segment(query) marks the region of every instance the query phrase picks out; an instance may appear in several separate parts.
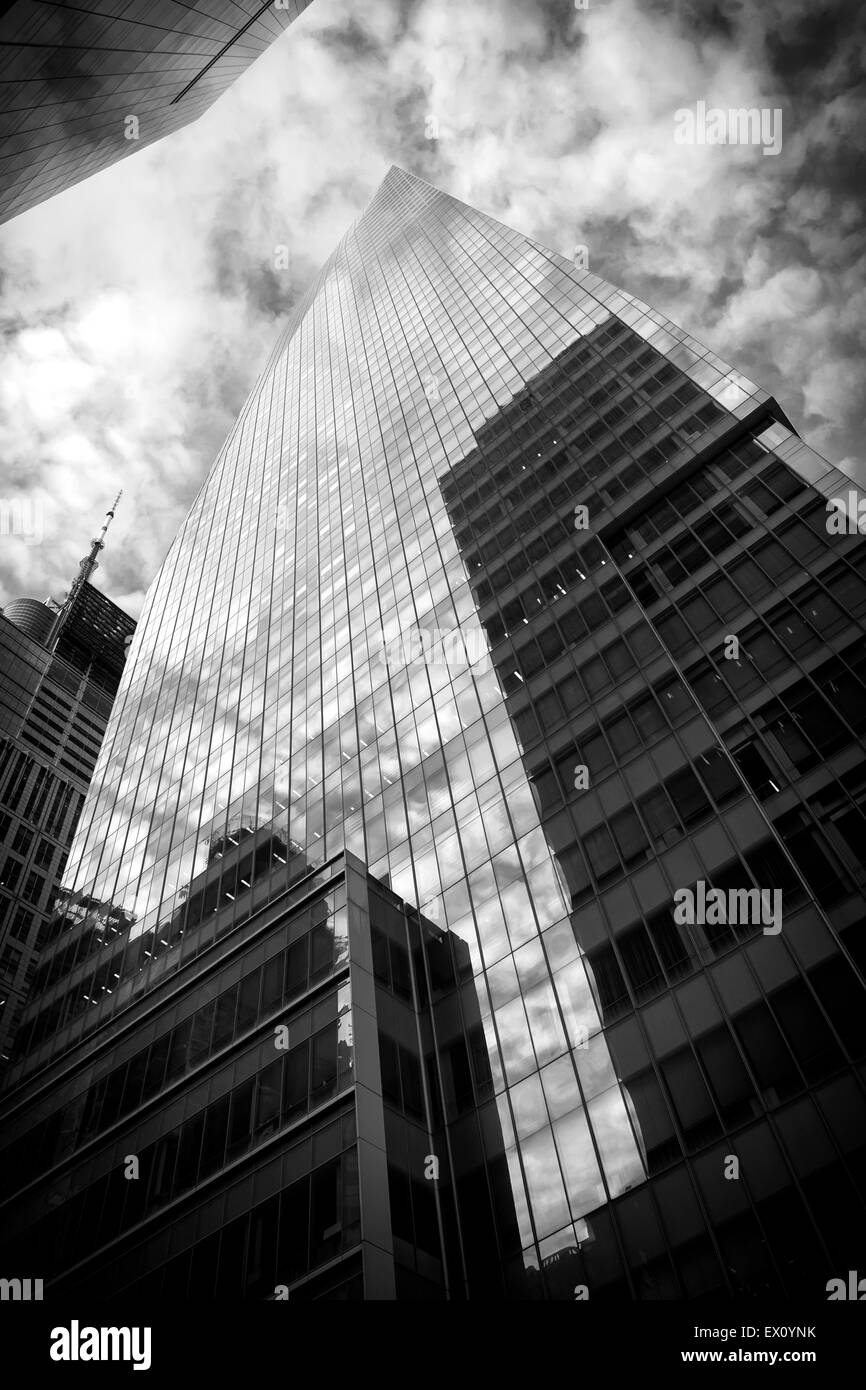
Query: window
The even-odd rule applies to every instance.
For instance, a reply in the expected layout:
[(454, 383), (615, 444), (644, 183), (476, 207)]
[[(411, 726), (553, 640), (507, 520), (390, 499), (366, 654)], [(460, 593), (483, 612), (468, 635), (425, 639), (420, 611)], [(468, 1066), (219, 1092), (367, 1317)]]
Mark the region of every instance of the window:
[(53, 845), (45, 839), (41, 839), (34, 856), (34, 863), (43, 868), (49, 872), (55, 851)]
[(394, 993), (406, 999), (412, 999), (412, 985), (408, 951), (401, 943), (391, 938), (389, 944), (391, 975), (391, 988)]
[(785, 984), (770, 997), (770, 1003), (787, 1042), (807, 1080), (813, 1083), (820, 1080), (843, 1065), (844, 1057), (822, 1013), (804, 981), (799, 979)]
[(778, 701), (772, 701), (762, 712), (762, 721), (771, 745), (781, 757), (783, 766), (801, 773), (807, 771), (816, 765), (821, 760), (794, 720), (786, 711), (776, 714), (781, 708)]
[(629, 712), (644, 741), (648, 742), (653, 736), (666, 728), (666, 722), (651, 694), (647, 694), (629, 704)]
[(647, 567), (640, 563), (635, 563), (628, 574), (628, 578), (639, 602), (648, 606), (660, 597), (659, 591), (651, 578)]
[(33, 832), (29, 830), (23, 825), (19, 825), (13, 839), (11, 848), (19, 854), (26, 857), (33, 839)]
[(559, 723), (562, 718), (562, 711), (555, 692), (551, 691), (543, 694), (536, 700), (536, 709), (544, 727), (549, 727)]
[(311, 1104), (316, 1104), (329, 1097), (336, 1087), (337, 1073), (337, 1024), (332, 1024), (311, 1038)]
[(603, 585), (600, 592), (611, 611), (615, 613), (628, 605), (631, 600), (626, 587), (618, 578), (614, 577)]
[(804, 810), (796, 809), (779, 818), (776, 827), (792, 858), (821, 905), (829, 908), (852, 891), (852, 884), (838, 857), (832, 853), (823, 836)]
[(849, 620), (845, 613), (833, 599), (821, 588), (816, 583), (798, 593), (795, 600), (800, 611), (812, 626), (825, 638), (838, 632), (846, 627)]
[(835, 956), (822, 962), (810, 972), (810, 979), (818, 997), (851, 1056), (857, 1058), (866, 1051), (866, 1021), (862, 1004), (862, 989), (854, 972), (842, 956)]
[(147, 1069), (148, 1055), (148, 1049), (143, 1049), (130, 1060), (126, 1073), (126, 1078), (119, 1110), (120, 1115), (128, 1114), (137, 1107), (140, 1102), (142, 1089)]
[(695, 535), (699, 537), (713, 554), (717, 554), (726, 548), (731, 543), (731, 538), (727, 530), (713, 514), (706, 519), (697, 523), (694, 528)]
[(734, 692), (741, 699), (761, 685), (762, 680), (754, 663), (743, 658), (725, 658), (720, 661), (726, 680)]
[(281, 1194), (276, 1280), (281, 1283), (288, 1283), (304, 1274), (308, 1267), (308, 1231), (310, 1215), (309, 1195), (310, 1191), (310, 1176), (305, 1176), (299, 1181), (294, 1183)]
[(373, 971), (375, 979), (387, 988), (390, 982), (387, 942), (385, 935), (376, 928), (371, 926), (371, 938)]
[[(689, 574), (693, 574), (710, 562), (706, 551), (695, 538), (686, 534), (684, 538), (677, 538), (677, 554), (680, 561)], [(725, 535), (724, 544), (729, 544), (729, 538)], [(712, 546), (710, 551), (715, 551), (716, 547)], [(694, 531), (698, 532), (699, 528), (696, 526)]]
[(825, 583), (841, 607), (845, 614), (861, 614), (866, 606), (866, 585), (860, 577), (847, 568), (840, 567), (825, 576)]
[(307, 936), (302, 938), (290, 945), (286, 954), (286, 968), (284, 998), (289, 1000), (303, 992), (307, 986), (307, 959), (309, 944)]
[[(533, 774), (531, 784), (534, 788), (543, 814), (561, 805), (562, 795), (552, 770), (546, 769), (536, 774)], [(573, 786), (573, 778), (568, 787), (569, 793)]]
[(171, 1034), (167, 1033), (153, 1043), (149, 1051), (142, 1093), (142, 1100), (148, 1099), (159, 1090), (163, 1083), (163, 1078), (171, 1040)]
[(753, 505), (759, 516), (769, 517), (779, 507), (779, 501), (774, 494), (760, 481), (756, 480), (743, 489), (742, 493)]
[(30, 927), (34, 919), (32, 912), (24, 908), (18, 908), (13, 915), (10, 924), (9, 930), (10, 936), (22, 941), (26, 941)]
[(579, 610), (588, 630), (592, 632), (606, 621), (608, 616), (604, 603), (597, 594), (592, 594), (579, 604)]
[(790, 699), (792, 712), (807, 736), (822, 755), (827, 756), (850, 743), (850, 736), (835, 713), (821, 695), (806, 686), (804, 694)]
[[(596, 732), (581, 740), (579, 751), (583, 761), (589, 768), (592, 778), (598, 777), (614, 763), (609, 748), (600, 732)], [(573, 788), (573, 774), (569, 786)]]
[(657, 655), (660, 650), (659, 642), (648, 622), (642, 622), (628, 630), (625, 636), (628, 644), (638, 664)]
[(22, 958), (23, 952), (22, 950), (8, 943), (0, 951), (0, 968), (11, 977), (13, 977)]
[(244, 1151), (249, 1145), (252, 1127), (251, 1118), (251, 1110), (255, 1085), (255, 1078), (250, 1078), (234, 1088), (231, 1094), (230, 1116), (226, 1160), (230, 1161)]
[(708, 1081), (717, 1107), (724, 1122), (729, 1125), (736, 1125), (746, 1121), (758, 1112), (757, 1100), (746, 1069), (727, 1029), (721, 1026), (706, 1034), (694, 1044)]
[(586, 701), (582, 685), (576, 675), (569, 675), (559, 682), (556, 688), (559, 699), (567, 716), (582, 707)]
[(816, 634), (790, 605), (785, 605), (782, 609), (776, 610), (768, 617), (768, 622), (786, 649), (802, 658), (821, 647), (821, 640)]
[(577, 846), (572, 847), (558, 852), (558, 860), (565, 874), (568, 887), (574, 902), (578, 902), (591, 886), (589, 874), (583, 856)]
[(563, 641), (558, 631), (554, 628), (549, 628), (539, 633), (538, 642), (546, 665), (556, 660), (563, 648)]
[(540, 737), (538, 725), (533, 710), (528, 708), (516, 713), (514, 717), (516, 725), (518, 737), (525, 748)]
[[(753, 602), (770, 592), (772, 586), (763, 571), (752, 559), (746, 557), (737, 560), (727, 566), (727, 572), (742, 592)], [(715, 600), (711, 592), (713, 585), (712, 581), (704, 588), (713, 603)], [(738, 611), (743, 605), (743, 600), (739, 599), (737, 606), (732, 612)]]
[(610, 818), (610, 826), (624, 864), (628, 867), (645, 859), (650, 846), (638, 818), (632, 809), (626, 808)]
[(763, 481), (780, 497), (786, 501), (795, 496), (805, 487), (805, 483), (789, 468), (776, 461), (763, 475)]
[(655, 993), (665, 986), (665, 981), (649, 936), (643, 926), (639, 924), (617, 937), (617, 943), (626, 973), (636, 998), (639, 1002)]
[(591, 975), (595, 982), (603, 1022), (607, 1022), (619, 1016), (632, 1006), (622, 973), (611, 945), (605, 944), (587, 952), (591, 968)]
[(279, 1204), (279, 1197), (275, 1196), (254, 1208), (250, 1215), (250, 1223), (245, 1284), (245, 1295), (249, 1298), (262, 1297), (272, 1292), (275, 1284), (275, 1267), (277, 1255), (277, 1239)]
[(601, 825), (582, 838), (583, 846), (595, 877), (599, 882), (612, 873), (619, 871), (620, 865), (611, 836), (606, 826)]
[(165, 1075), (165, 1084), (169, 1083), (185, 1071), (187, 1065), (188, 1047), (193, 1025), (193, 1017), (191, 1016), (182, 1022), (172, 1031)]
[(339, 1251), (341, 1229), (339, 1192), (340, 1164), (338, 1159), (317, 1169), (312, 1175), (310, 1199), (310, 1264), (313, 1265), (331, 1257)]
[(286, 1054), (283, 1077), (283, 1103), (285, 1119), (295, 1118), (306, 1110), (308, 1098), (309, 1040), (305, 1040)]
[(175, 1131), (160, 1139), (154, 1147), (151, 1168), (152, 1179), (148, 1199), (148, 1209), (166, 1202), (172, 1197), (174, 1174), (179, 1144), (179, 1133)]
[(217, 1300), (234, 1300), (240, 1298), (243, 1276), (245, 1247), (247, 1242), (248, 1215), (243, 1215), (222, 1228), (215, 1295)]
[(574, 644), (581, 640), (585, 633), (584, 625), (576, 611), (559, 613), (558, 621), (567, 645)]
[(631, 751), (640, 744), (640, 740), (627, 714), (623, 713), (610, 720), (605, 721), (604, 728), (605, 732), (616, 757), (620, 760), (628, 756)]
[(24, 887), (21, 891), (21, 896), (27, 902), (34, 902), (38, 903), (44, 887), (44, 879), (40, 873), (29, 873), (26, 877)]
[(688, 1149), (694, 1149), (710, 1141), (720, 1133), (721, 1127), (712, 1105), (710, 1097), (694, 1057), (689, 1049), (683, 1048), (659, 1064), (666, 1084)]
[(798, 567), (796, 563), (786, 550), (773, 539), (766, 539), (752, 549), (751, 553), (768, 575), (780, 585), (795, 572)]
[(672, 652), (677, 653), (682, 651), (694, 644), (694, 636), (677, 612), (670, 612), (658, 619), (657, 624), (662, 640)]
[(733, 749), (733, 756), (748, 784), (760, 800), (764, 800), (780, 790), (781, 780), (771, 767), (758, 745), (758, 741), (753, 739), (744, 743)]
[(823, 543), (817, 538), (811, 529), (798, 519), (793, 519), (777, 531), (778, 536), (793, 553), (796, 558), (801, 564), (810, 562), (823, 552), (829, 542), (825, 532)]
[(689, 828), (705, 817), (710, 810), (710, 805), (694, 773), (689, 769), (684, 769), (665, 781), (665, 787), (684, 825)]
[(626, 1088), (635, 1108), (641, 1133), (647, 1154), (647, 1164), (650, 1174), (656, 1173), (681, 1157), (681, 1148), (674, 1127), (670, 1109), (653, 1071), (646, 1070), (639, 1074), (628, 1077)]
[(701, 637), (718, 627), (719, 621), (715, 612), (708, 602), (698, 594), (680, 604), (680, 612), (696, 634)]
[(545, 661), (535, 640), (530, 642), (515, 650), (515, 657), (518, 664), (518, 668), (525, 678), (529, 678), (543, 668)]
[(590, 696), (595, 696), (610, 684), (610, 675), (599, 657), (594, 657), (580, 668), (581, 677)]
[(629, 650), (622, 640), (618, 640), (605, 648), (602, 655), (612, 677), (615, 681), (625, 676), (635, 669), (635, 663)]
[(202, 1180), (223, 1165), (229, 1116), (230, 1096), (226, 1094), (206, 1109), (199, 1178)]
[(679, 582), (687, 577), (687, 572), (674, 553), (668, 547), (664, 547), (653, 557), (652, 564), (654, 569), (662, 575), (670, 587), (675, 587)]
[(675, 924), (669, 909), (661, 909), (647, 918), (647, 928), (661, 962), (669, 978), (674, 980), (689, 972), (691, 968), (691, 953), (681, 933), (681, 929)]
[(718, 805), (724, 805), (726, 801), (742, 793), (742, 784), (727, 755), (720, 748), (713, 748), (698, 756), (694, 766)]
[(238, 985), (236, 984), (228, 990), (221, 993), (217, 1000), (214, 1027), (213, 1047), (215, 1051), (224, 1046), (234, 1035), (234, 1023), (237, 1006)]
[(677, 841), (683, 833), (683, 828), (667, 796), (662, 788), (657, 788), (640, 799), (638, 803), (638, 808), (646, 826), (655, 849), (668, 847)]
[(406, 1113), (420, 1117), (424, 1115), (420, 1065), (416, 1056), (406, 1048), (399, 1048), (402, 1088), (403, 1108)]
[(743, 598), (734, 586), (729, 580), (723, 577), (719, 577), (702, 586), (705, 597), (722, 619), (726, 619), (740, 612), (744, 606)]
[(777, 641), (765, 629), (761, 628), (748, 633), (743, 644), (746, 654), (766, 679), (790, 665), (790, 659)]
[(310, 977), (311, 982), (323, 978), (332, 968), (334, 956), (333, 930), (327, 922), (315, 925), (310, 935), (311, 964)]
[(244, 976), (240, 984), (237, 1020), (235, 1030), (236, 1035), (244, 1032), (254, 1024), (258, 1016), (258, 1003), (261, 973), (260, 969), (255, 969)]
[(200, 1064), (210, 1053), (210, 1040), (214, 1024), (215, 999), (211, 999), (210, 1004), (206, 1004), (203, 1009), (199, 1009), (192, 1015), (192, 1030), (190, 1028), (188, 1050), (186, 1054), (186, 1065), (191, 1068)]
[(22, 866), (21, 862), (12, 858), (11, 855), (7, 857), (6, 862), (0, 874), (0, 886), (5, 887), (8, 891), (13, 892), (17, 886), (20, 877)]
[(668, 720), (672, 724), (682, 715), (693, 712), (693, 705), (684, 685), (677, 679), (671, 679), (656, 687), (656, 693), (662, 708), (666, 712)]

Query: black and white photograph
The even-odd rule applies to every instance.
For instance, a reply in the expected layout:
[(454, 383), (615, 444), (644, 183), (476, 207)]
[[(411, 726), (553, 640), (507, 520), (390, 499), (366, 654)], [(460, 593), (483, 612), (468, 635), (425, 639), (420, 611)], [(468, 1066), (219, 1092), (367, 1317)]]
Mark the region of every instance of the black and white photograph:
[[(17, 0), (0, 4), (0, 1336), (23, 1375), (188, 1374), (229, 1382), (278, 1369), (303, 1338), (340, 1336), (329, 1310), (269, 1305), (350, 1302), (488, 1304), (402, 1323), (407, 1368), (417, 1339), (469, 1368), (452, 1336), (521, 1340), (521, 1303), (570, 1303), (551, 1326), (580, 1373), (666, 1375), (699, 1364), (809, 1365), (828, 1382), (862, 1343), (866, 1276), (866, 10), (854, 0)], [(371, 1339), (378, 1315), (346, 1309), (340, 1324)]]

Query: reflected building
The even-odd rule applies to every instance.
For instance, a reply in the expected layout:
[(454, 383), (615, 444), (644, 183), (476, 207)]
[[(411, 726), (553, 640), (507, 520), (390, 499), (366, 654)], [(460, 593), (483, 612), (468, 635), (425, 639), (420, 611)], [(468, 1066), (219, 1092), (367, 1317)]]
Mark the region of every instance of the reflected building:
[(136, 627), (132, 619), (89, 583), (108, 523), (94, 542), (64, 603), (23, 598), (9, 602), (0, 614), (0, 1077), (8, 1062), (17, 1025), (36, 970), (38, 953), (45, 941), (54, 900), (123, 668), (127, 642)]
[(284, 0), (263, 4), (256, 0), (213, 0), (209, 4), (156, 0), (102, 0), (91, 6), (73, 6), (41, 0), (12, 0), (0, 14), (0, 223), (196, 120), (305, 9), (310, 0)]
[[(647, 305), (403, 171), (394, 168), (296, 308), (151, 587), (65, 877), (71, 911), (59, 910), (22, 1025), (5, 1110), (4, 1175), (26, 1168), (32, 1183), (2, 1207), (23, 1252), (46, 1205), (59, 1208), (41, 1250), (80, 1240), (76, 1281), (116, 1279), (108, 1239), (148, 1250), (123, 1278), (212, 1297), (193, 1274), (199, 1241), (229, 1294), (309, 1296), (636, 1299), (823, 1297), (827, 1280), (855, 1266), (863, 1237), (863, 860), (864, 558), (852, 482), (803, 444), (773, 399)], [(212, 1057), (213, 1019), (200, 1046), (167, 1030), (212, 1000), (210, 979), (243, 957), (260, 969), (258, 933), (308, 881), (323, 887), (339, 862), (362, 908), (339, 928), (346, 947), (322, 961), (337, 1049), (324, 1073), (342, 1114), (322, 1153), (357, 1150), (357, 1166), (328, 1179), (330, 1226), (318, 1225), (313, 1090), (302, 1115), (264, 1104), (275, 1174), (257, 1188), (256, 1110), (273, 1062), (271, 1024), (318, 999), (257, 978), (233, 1052)], [(297, 1177), (304, 1267), (269, 1254), (260, 1282), (255, 1203), (282, 1201)], [(199, 1204), (205, 1153), (210, 1181), (250, 1183), (217, 1214), (163, 1225), (181, 1173)], [(181, 1127), (237, 1084), (247, 1089), (220, 1110), (212, 1151), (194, 1128), (188, 1158)], [(121, 1154), (147, 1152), (136, 1194), (116, 1178)], [(102, 923), (121, 912), (125, 925), (109, 945)], [(144, 1051), (160, 1039), (153, 1084)]]

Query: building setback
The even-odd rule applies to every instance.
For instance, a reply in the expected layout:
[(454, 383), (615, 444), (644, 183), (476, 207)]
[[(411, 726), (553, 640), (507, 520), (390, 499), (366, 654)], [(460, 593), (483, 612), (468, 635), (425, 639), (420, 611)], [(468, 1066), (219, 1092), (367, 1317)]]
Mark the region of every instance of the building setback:
[(177, 3), (173, 0), (94, 0), (86, 7), (36, 0), (12, 0), (0, 17), (0, 223), (197, 119), (308, 5), (310, 0), (213, 0), (209, 3)]
[(833, 523), (854, 485), (801, 441), (774, 400), (646, 304), (395, 167), (295, 310), (150, 589), (64, 878), (64, 893), (22, 1022), (3, 1111), (3, 1270), (45, 1279), (46, 1290), (204, 1298), (824, 1298), (827, 1282), (858, 1266), (864, 1234), (863, 976), (866, 560), (859, 532)]

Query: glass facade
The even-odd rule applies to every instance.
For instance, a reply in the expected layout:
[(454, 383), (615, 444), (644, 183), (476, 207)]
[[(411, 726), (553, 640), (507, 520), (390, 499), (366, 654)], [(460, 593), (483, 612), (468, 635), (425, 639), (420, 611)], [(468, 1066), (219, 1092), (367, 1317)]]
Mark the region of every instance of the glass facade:
[[(861, 534), (832, 525), (832, 498), (848, 498), (854, 485), (800, 441), (773, 399), (647, 305), (395, 167), (298, 305), (149, 591), (68, 866), (64, 897), (19, 1034), (9, 1137), (24, 1143), (40, 1088), (63, 1093), (63, 1063), (131, 1027), (149, 1003), (220, 960), (301, 866), (315, 875), (345, 851), (412, 912), (431, 942), (407, 944), (419, 1080), (395, 999), (409, 967), (378, 942), (373, 1006), (349, 990), (353, 1033), (376, 1016), (371, 1108), (354, 1073), (354, 1123), (379, 1124), (379, 1138), (358, 1142), (360, 1183), (389, 1194), (390, 1231), (362, 1231), (358, 1295), (642, 1299), (823, 1295), (827, 1280), (856, 1267), (864, 1232), (863, 828), (866, 578)], [(388, 1114), (421, 1087), (427, 1150), (399, 1138)], [(234, 1078), (251, 1106), (267, 1067), (252, 1047)], [(73, 1127), (67, 1158), (49, 1134), (43, 1160), (71, 1173), (82, 1134)], [(418, 984), (440, 972), (444, 1004), (431, 1023)], [(429, 1202), (417, 1192), (436, 1195), (440, 1245), (431, 1252)], [(444, 1158), (440, 1187), (424, 1177), (430, 1155)]]
[(5, 220), (189, 123), (201, 115), (306, 7), (310, 0), (283, 0), (263, 4), (258, 0), (215, 0), (211, 4), (179, 3), (175, 0), (93, 0), (82, 7), (31, 0), (12, 0), (0, 16), (0, 222)]

